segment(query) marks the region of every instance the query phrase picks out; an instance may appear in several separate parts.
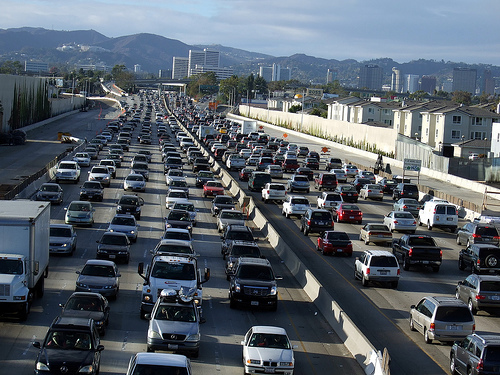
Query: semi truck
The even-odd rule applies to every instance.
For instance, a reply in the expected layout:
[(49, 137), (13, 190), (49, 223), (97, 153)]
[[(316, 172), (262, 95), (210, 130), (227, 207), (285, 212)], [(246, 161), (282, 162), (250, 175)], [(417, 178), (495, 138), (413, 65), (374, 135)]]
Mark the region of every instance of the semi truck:
[(48, 276), (49, 260), (50, 212), (50, 202), (44, 202), (24, 200), (0, 201), (0, 313), (16, 313), (21, 321), (26, 320), (32, 303), (35, 297), (41, 298), (44, 293), (44, 279)]

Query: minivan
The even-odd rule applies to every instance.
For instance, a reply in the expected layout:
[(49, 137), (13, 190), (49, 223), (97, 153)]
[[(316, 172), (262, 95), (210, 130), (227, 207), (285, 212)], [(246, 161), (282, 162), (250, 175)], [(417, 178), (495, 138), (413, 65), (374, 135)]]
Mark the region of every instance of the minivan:
[(428, 230), (432, 230), (433, 227), (438, 227), (448, 229), (453, 233), (456, 231), (458, 223), (458, 213), (456, 207), (445, 200), (435, 198), (426, 202), (421, 210), (419, 210), (418, 219), (419, 225), (427, 225)]
[(272, 181), (271, 175), (268, 173), (255, 171), (251, 173), (251, 174), (248, 181), (248, 187), (250, 191), (261, 191), (267, 183), (271, 183)]

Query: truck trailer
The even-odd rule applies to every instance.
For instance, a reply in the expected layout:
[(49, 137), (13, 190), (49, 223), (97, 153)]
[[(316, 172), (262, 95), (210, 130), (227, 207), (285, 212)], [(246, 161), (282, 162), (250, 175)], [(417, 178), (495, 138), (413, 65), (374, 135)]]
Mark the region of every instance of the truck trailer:
[(0, 201), (0, 313), (16, 313), (21, 321), (26, 320), (32, 303), (35, 297), (41, 298), (44, 293), (44, 279), (48, 276), (49, 254), (50, 219), (50, 202), (44, 202), (24, 200)]

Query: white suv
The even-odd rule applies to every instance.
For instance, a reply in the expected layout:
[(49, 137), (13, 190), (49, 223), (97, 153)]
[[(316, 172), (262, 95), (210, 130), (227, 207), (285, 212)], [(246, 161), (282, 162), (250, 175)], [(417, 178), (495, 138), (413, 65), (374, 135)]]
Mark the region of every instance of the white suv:
[(282, 214), (288, 218), (292, 215), (301, 216), (305, 213), (310, 206), (309, 202), (306, 197), (303, 196), (287, 195), (286, 199), (282, 207)]
[(421, 210), (419, 210), (418, 221), (418, 225), (426, 225), (430, 231), (433, 227), (448, 228), (452, 234), (456, 231), (458, 224), (458, 214), (456, 206), (445, 200), (435, 198), (426, 202)]
[(285, 200), (286, 196), (286, 188), (284, 184), (278, 183), (267, 183), (264, 187), (261, 194), (262, 194), (262, 200), (266, 203), (271, 200), (284, 202), (283, 201)]
[(80, 180), (80, 174), (81, 172), (79, 164), (75, 161), (61, 161), (58, 166), (55, 177), (57, 184), (61, 181), (73, 181), (76, 185)]
[(354, 275), (356, 279), (361, 279), (362, 285), (364, 286), (368, 286), (369, 282), (373, 281), (377, 282), (390, 283), (393, 288), (397, 288), (400, 275), (400, 268), (396, 257), (391, 252), (379, 250), (365, 250), (361, 256), (356, 258), (355, 263), (355, 270)]

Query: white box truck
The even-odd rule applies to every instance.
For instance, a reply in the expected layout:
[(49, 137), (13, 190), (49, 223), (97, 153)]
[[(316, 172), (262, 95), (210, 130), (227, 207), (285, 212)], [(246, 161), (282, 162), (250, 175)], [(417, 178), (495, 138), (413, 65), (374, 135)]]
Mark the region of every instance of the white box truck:
[(29, 311), (34, 298), (44, 296), (44, 278), (48, 276), (49, 253), (50, 219), (50, 203), (25, 200), (14, 200), (12, 201), (0, 201), (0, 313), (17, 313), (21, 320), (26, 320)]
[(257, 121), (247, 120), (243, 120), (242, 123), (242, 125), (240, 129), (240, 133), (243, 134), (247, 135), (253, 132), (256, 132), (257, 130)]

